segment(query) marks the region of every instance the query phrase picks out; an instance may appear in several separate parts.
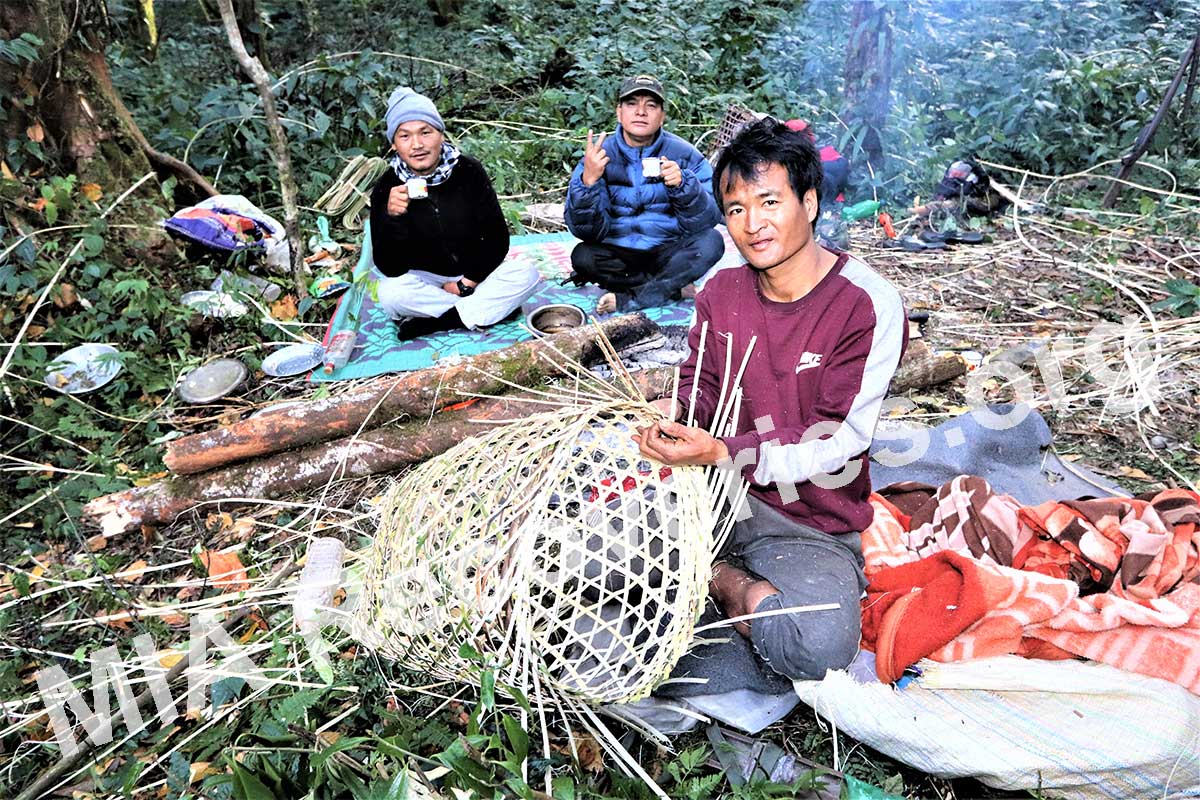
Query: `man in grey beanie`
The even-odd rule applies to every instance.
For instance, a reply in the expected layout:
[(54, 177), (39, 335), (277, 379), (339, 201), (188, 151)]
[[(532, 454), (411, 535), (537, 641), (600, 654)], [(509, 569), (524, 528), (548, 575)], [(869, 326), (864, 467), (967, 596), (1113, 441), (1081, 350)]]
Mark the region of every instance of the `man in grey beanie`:
[(378, 284), (379, 304), (399, 322), (398, 337), (408, 339), (457, 328), (480, 328), (500, 322), (517, 309), (535, 290), (540, 278), (535, 267), (523, 261), (505, 261), (509, 245), (509, 233), (495, 192), (482, 165), (445, 140), (443, 120), (431, 100), (408, 87), (398, 87), (390, 96), (385, 118), (387, 136), (396, 154), (372, 191), (370, 226), (375, 267), (385, 276)]

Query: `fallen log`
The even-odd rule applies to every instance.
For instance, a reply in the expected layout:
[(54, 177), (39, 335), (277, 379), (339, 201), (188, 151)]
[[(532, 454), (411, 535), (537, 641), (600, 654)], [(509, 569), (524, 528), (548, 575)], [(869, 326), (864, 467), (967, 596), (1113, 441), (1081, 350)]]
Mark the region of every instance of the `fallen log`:
[[(196, 474), (224, 465), (350, 435), (364, 428), (379, 426), (401, 416), (425, 417), (440, 409), (460, 402), (472, 394), (500, 394), (511, 388), (483, 371), (493, 374), (513, 384), (532, 386), (560, 372), (541, 355), (553, 355), (550, 344), (567, 356), (587, 364), (602, 359), (595, 328), (589, 326), (468, 358), (458, 362), (377, 380), (347, 393), (259, 415), (212, 431), (182, 437), (167, 444), (163, 463), (176, 474)], [(642, 340), (658, 331), (658, 326), (639, 312), (603, 321), (599, 326), (617, 349)]]
[[(146, 526), (162, 525), (205, 503), (220, 503), (223, 508), (247, 505), (324, 485), (330, 480), (390, 472), (438, 455), (466, 438), (481, 432), (495, 422), (521, 418), (537, 411), (539, 406), (516, 395), (480, 399), (464, 408), (439, 412), (430, 422), (422, 419), (403, 424), (381, 427), (330, 442), (312, 444), (300, 450), (270, 455), (197, 475), (177, 476), (97, 498), (83, 506), (82, 521), (100, 529), (108, 537)], [(958, 354), (935, 356), (920, 341), (912, 343), (892, 383), (892, 392), (931, 385), (963, 375), (967, 365)], [(666, 367), (633, 373), (634, 382), (648, 401), (671, 394), (674, 369)]]
[(139, 528), (169, 523), (180, 515), (207, 502), (221, 502), (223, 508), (249, 504), (316, 487), (341, 477), (356, 477), (394, 470), (433, 457), (486, 427), (480, 420), (506, 420), (529, 414), (532, 406), (512, 398), (483, 399), (465, 408), (439, 413), (433, 421), (422, 420), (370, 430), (359, 435), (311, 445), (301, 450), (275, 454), (192, 476), (176, 476), (93, 499), (82, 508), (82, 520), (110, 536)]
[[(107, 537), (148, 526), (165, 525), (184, 513), (206, 503), (220, 503), (223, 509), (247, 505), (324, 485), (330, 480), (389, 472), (431, 458), (467, 438), (487, 430), (495, 422), (522, 418), (543, 409), (518, 394), (479, 399), (464, 408), (442, 411), (431, 420), (424, 419), (373, 429), (358, 435), (224, 467), (198, 475), (177, 476), (96, 498), (83, 506), (82, 519), (87, 524), (100, 528)], [(673, 374), (669, 368), (634, 374), (635, 383), (647, 398), (652, 400), (670, 393)]]
[[(931, 351), (922, 339), (916, 339), (909, 343), (890, 385), (890, 394), (896, 394), (918, 388), (924, 388), (944, 383), (966, 374), (968, 370), (967, 362), (958, 352), (936, 354)], [(637, 372), (632, 375), (639, 389), (647, 399), (669, 396), (672, 390), (673, 367), (661, 367)]]

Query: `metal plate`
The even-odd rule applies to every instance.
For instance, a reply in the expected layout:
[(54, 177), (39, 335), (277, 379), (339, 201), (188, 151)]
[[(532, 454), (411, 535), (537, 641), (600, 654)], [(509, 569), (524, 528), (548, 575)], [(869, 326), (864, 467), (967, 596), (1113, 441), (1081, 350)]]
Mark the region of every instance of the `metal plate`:
[(107, 344), (87, 343), (71, 349), (61, 354), (49, 364), (44, 381), (49, 388), (68, 394), (81, 394), (100, 388), (110, 382), (122, 369), (121, 363), (113, 357), (119, 352), (115, 347)]
[(318, 344), (302, 344), (298, 343), (283, 347), (269, 354), (262, 362), (261, 369), (268, 375), (274, 377), (282, 377), (296, 375), (313, 369), (322, 363), (324, 356), (324, 348)]
[(249, 372), (241, 361), (234, 359), (220, 359), (193, 370), (182, 378), (176, 389), (179, 396), (188, 403), (198, 404), (211, 402), (226, 396), (243, 384)]
[(586, 315), (583, 309), (571, 304), (547, 304), (532, 310), (527, 317), (527, 326), (536, 331), (544, 333), (556, 333), (580, 327), (586, 323)]

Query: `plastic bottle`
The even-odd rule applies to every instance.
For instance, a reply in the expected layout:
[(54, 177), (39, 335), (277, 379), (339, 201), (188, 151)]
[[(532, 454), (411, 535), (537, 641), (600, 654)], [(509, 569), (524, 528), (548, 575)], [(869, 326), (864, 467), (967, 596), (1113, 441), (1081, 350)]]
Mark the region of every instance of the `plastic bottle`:
[(323, 371), (327, 374), (331, 374), (347, 364), (356, 344), (357, 331), (343, 330), (333, 336), (325, 350)]
[(878, 222), (883, 228), (886, 236), (890, 239), (897, 239), (897, 234), (893, 224), (893, 220), (890, 214), (886, 212), (880, 212), (878, 216)]
[(879, 200), (866, 200), (846, 207), (842, 211), (842, 218), (847, 221), (853, 221), (869, 217), (875, 215), (879, 210), (882, 204)]

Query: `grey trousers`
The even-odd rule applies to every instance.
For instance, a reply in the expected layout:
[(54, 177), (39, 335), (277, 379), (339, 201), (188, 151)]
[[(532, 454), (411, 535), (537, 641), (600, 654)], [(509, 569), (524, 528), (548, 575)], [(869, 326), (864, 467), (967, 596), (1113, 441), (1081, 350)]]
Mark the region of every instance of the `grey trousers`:
[[(860, 598), (867, 584), (862, 571), (861, 534), (830, 535), (797, 523), (782, 512), (750, 496), (751, 517), (736, 524), (722, 557), (773, 584), (780, 592), (765, 598), (754, 612), (759, 613), (798, 606), (837, 603), (837, 610), (782, 614), (751, 620), (749, 641), (729, 625), (699, 634), (704, 643), (696, 645), (678, 663), (670, 678), (704, 678), (704, 682), (667, 682), (654, 693), (666, 697), (684, 697), (745, 689), (773, 695), (791, 690), (793, 679), (822, 679), (827, 670), (845, 668), (856, 656), (861, 633)], [(725, 618), (711, 597), (700, 620), (701, 625)]]

